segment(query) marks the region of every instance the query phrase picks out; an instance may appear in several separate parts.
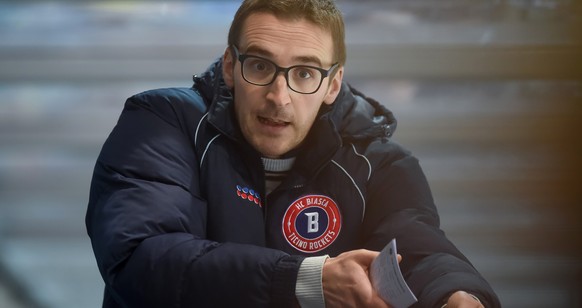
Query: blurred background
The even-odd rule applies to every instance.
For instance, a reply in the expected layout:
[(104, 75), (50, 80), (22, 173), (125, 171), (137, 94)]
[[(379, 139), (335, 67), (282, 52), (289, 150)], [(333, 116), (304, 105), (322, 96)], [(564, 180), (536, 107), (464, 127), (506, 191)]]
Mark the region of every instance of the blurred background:
[[(346, 16), (348, 55), (345, 80), (393, 110), (400, 123), (394, 138), (414, 152), (428, 176), (442, 219), (442, 228), (492, 284), (505, 307), (582, 307), (581, 183), (582, 53), (582, 7), (576, 0), (420, 0), (346, 1), (337, 2)], [(191, 75), (200, 72), (224, 50), (229, 25), (239, 1), (1, 1), (0, 6), (0, 307), (69, 308), (100, 307), (103, 287), (83, 223), (93, 165), (103, 143), (116, 122), (126, 97), (151, 88), (191, 85)]]

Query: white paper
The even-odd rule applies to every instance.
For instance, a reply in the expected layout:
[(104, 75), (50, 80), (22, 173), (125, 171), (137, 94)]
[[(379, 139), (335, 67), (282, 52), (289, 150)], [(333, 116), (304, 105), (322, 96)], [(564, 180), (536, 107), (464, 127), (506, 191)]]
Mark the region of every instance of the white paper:
[(372, 283), (382, 299), (386, 302), (393, 308), (406, 308), (417, 302), (417, 299), (408, 286), (405, 281), (400, 270), (397, 257), (396, 240), (394, 239), (389, 243), (388, 243), (377, 258), (372, 262), (371, 269), (371, 277)]

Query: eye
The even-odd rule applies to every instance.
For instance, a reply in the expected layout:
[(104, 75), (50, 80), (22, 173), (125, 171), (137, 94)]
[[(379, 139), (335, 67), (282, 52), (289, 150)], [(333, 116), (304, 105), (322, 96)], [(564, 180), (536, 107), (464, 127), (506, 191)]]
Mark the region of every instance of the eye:
[(297, 72), (298, 77), (302, 78), (303, 79), (308, 79), (312, 77), (311, 71), (303, 69)]
[(254, 71), (257, 72), (262, 72), (269, 71), (271, 67), (271, 66), (268, 62), (264, 60), (258, 59), (253, 58), (248, 60), (248, 67)]
[(318, 72), (313, 69), (308, 67), (296, 67), (293, 74), (296, 78), (304, 80), (311, 79), (315, 78), (317, 73)]
[(266, 64), (263, 62), (257, 62), (253, 64), (254, 68), (254, 69), (258, 71), (262, 71), (266, 70)]

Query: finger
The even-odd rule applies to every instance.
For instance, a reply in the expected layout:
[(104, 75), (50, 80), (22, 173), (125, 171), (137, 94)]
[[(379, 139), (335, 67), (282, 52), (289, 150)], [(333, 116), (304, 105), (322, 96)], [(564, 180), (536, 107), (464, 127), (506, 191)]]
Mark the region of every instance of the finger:
[(400, 263), (402, 259), (402, 256), (399, 254), (397, 254), (397, 259), (399, 264)]
[(384, 300), (376, 295), (371, 303), (369, 303), (366, 305), (367, 307), (386, 308), (391, 308), (391, 306), (387, 304)]
[(361, 264), (368, 264), (372, 262), (379, 254), (379, 252), (368, 250), (362, 249), (358, 249), (360, 250), (351, 251), (349, 257)]

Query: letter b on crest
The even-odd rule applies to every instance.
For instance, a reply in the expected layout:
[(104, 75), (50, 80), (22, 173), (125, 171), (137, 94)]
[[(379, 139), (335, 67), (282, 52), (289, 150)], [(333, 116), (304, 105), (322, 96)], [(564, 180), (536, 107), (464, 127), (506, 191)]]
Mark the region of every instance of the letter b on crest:
[(311, 213), (304, 213), (307, 217), (307, 232), (310, 233), (315, 233), (319, 231), (319, 213), (317, 212), (313, 212)]

